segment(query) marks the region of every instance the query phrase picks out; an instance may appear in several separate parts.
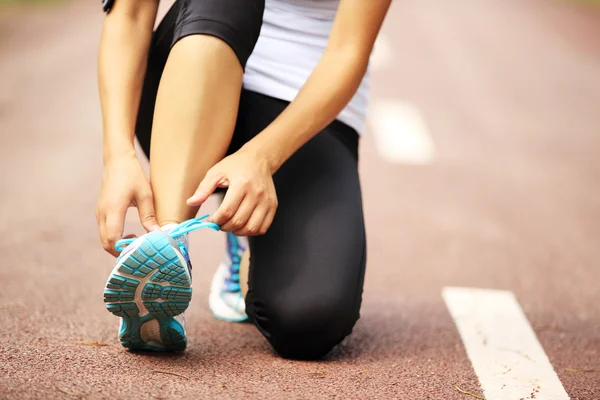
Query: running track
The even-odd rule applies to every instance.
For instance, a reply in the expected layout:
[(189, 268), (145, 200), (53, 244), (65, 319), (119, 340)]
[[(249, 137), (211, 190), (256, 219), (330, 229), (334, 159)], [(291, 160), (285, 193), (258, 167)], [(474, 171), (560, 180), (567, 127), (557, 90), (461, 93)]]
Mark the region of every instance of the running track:
[[(573, 399), (600, 400), (600, 28), (600, 11), (584, 5), (536, 0), (463, 0), (457, 1), (396, 0), (391, 10), (374, 64), (372, 128), (361, 149), (361, 167), (369, 243), (369, 258), (362, 316), (352, 336), (324, 362), (295, 362), (278, 359), (251, 325), (232, 325), (213, 319), (207, 305), (208, 282), (221, 256), (222, 240), (216, 233), (194, 233), (191, 251), (195, 259), (195, 300), (188, 315), (189, 349), (184, 355), (127, 354), (116, 340), (117, 319), (104, 310), (101, 292), (113, 260), (100, 249), (95, 228), (94, 207), (101, 175), (99, 106), (96, 93), (95, 56), (102, 16), (99, 4), (81, 1), (33, 10), (4, 10), (0, 15), (0, 254), (0, 399), (108, 398), (167, 399), (202, 398), (324, 398), (472, 399), (457, 389), (497, 399), (484, 379), (494, 365), (476, 359), (481, 349), (471, 336), (484, 334), (501, 343), (510, 332), (522, 333), (505, 353), (515, 389), (518, 382), (531, 384), (531, 394), (515, 398), (562, 399), (559, 386)], [(448, 286), (504, 290), (509, 292), (477, 291), (479, 311), (453, 321), (451, 310), (460, 314), (460, 300), (445, 302), (441, 292)], [(537, 382), (527, 381), (525, 362), (542, 360), (539, 351), (550, 367)], [(135, 227), (135, 215), (129, 216), (129, 226)]]

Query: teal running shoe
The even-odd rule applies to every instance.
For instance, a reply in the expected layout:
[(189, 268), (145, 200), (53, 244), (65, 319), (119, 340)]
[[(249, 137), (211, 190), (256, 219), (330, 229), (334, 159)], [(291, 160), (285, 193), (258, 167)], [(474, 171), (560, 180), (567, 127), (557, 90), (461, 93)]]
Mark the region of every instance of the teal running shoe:
[(226, 254), (224, 260), (219, 266), (212, 280), (209, 298), (209, 305), (215, 317), (228, 322), (242, 322), (247, 321), (248, 317), (245, 311), (245, 303), (241, 289), (240, 280), (240, 265), (242, 257), (248, 246), (247, 238), (243, 237), (238, 237), (228, 231), (227, 236), (227, 241)]
[(122, 252), (117, 259), (116, 264), (107, 281), (104, 292), (104, 301), (108, 310), (115, 315), (121, 317), (121, 325), (119, 331), (119, 338), (122, 345), (131, 350), (168, 351), (182, 351), (187, 347), (187, 342), (183, 312), (188, 308), (192, 295), (191, 264), (187, 248), (187, 233), (202, 228), (219, 229), (218, 225), (201, 221), (208, 216), (204, 216), (183, 222), (170, 231), (164, 232), (151, 232), (137, 238), (119, 240), (114, 248)]

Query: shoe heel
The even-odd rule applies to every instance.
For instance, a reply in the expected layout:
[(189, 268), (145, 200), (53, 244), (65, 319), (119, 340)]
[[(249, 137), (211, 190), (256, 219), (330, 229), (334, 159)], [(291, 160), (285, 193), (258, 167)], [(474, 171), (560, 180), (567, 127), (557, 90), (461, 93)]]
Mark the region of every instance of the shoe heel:
[(137, 248), (120, 260), (108, 279), (104, 292), (104, 300), (107, 310), (123, 319), (120, 335), (122, 346), (132, 349), (156, 349), (147, 345), (141, 340), (140, 329), (143, 324), (153, 319), (158, 319), (161, 326), (161, 336), (167, 349), (180, 350), (185, 348), (185, 331), (179, 323), (171, 318), (184, 312), (188, 307), (192, 297), (191, 278), (184, 262), (178, 257), (168, 236), (159, 232), (152, 232), (147, 235)]

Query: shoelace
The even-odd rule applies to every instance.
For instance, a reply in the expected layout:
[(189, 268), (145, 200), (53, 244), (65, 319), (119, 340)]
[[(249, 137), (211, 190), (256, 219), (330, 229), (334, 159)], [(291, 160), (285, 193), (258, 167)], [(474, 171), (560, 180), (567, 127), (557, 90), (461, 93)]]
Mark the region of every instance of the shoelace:
[(238, 292), (241, 290), (240, 281), (240, 268), (241, 258), (239, 253), (243, 251), (239, 243), (239, 239), (231, 233), (227, 233), (228, 246), (228, 250), (230, 258), (231, 263), (229, 273), (230, 271), (230, 276), (225, 279), (225, 291), (232, 293)]
[(230, 276), (226, 278), (225, 283), (225, 291), (230, 292), (239, 292), (241, 289), (240, 280), (240, 276), (239, 272), (240, 262), (239, 257), (235, 257), (238, 259), (232, 260), (232, 265), (230, 269)]
[[(210, 215), (207, 214), (200, 217), (188, 220), (180, 223), (177, 227), (166, 233), (174, 239), (175, 239), (188, 233), (202, 228), (209, 228), (218, 231), (220, 230), (218, 225), (214, 223), (202, 221)], [(115, 246), (115, 249), (120, 252), (124, 250), (127, 246), (138, 238), (128, 238), (124, 239), (118, 240)]]

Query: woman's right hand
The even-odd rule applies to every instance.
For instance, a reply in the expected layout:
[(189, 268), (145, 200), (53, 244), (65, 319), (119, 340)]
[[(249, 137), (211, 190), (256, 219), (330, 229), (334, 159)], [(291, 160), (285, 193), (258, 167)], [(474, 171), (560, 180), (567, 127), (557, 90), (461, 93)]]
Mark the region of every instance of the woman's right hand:
[(152, 190), (150, 183), (135, 154), (131, 154), (117, 157), (105, 163), (101, 190), (98, 201), (96, 215), (101, 242), (105, 250), (114, 256), (118, 256), (119, 252), (114, 247), (117, 241), (122, 238), (126, 211), (131, 206), (137, 207), (141, 223), (147, 231), (160, 230), (155, 215)]

